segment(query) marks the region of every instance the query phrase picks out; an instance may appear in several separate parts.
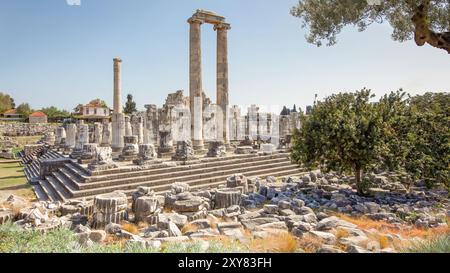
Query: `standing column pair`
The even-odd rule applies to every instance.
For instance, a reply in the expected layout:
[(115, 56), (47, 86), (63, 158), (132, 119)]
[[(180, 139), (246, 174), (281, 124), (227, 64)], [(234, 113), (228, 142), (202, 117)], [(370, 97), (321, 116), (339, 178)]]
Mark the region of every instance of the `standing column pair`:
[[(203, 149), (203, 127), (202, 112), (203, 114), (202, 81), (201, 54), (201, 28), (202, 20), (195, 18), (191, 18), (187, 21), (190, 25), (190, 65), (189, 69), (190, 81), (190, 100), (191, 122), (191, 138), (195, 150)], [(226, 23), (219, 23), (214, 25), (214, 28), (217, 32), (217, 77), (216, 81), (217, 87), (216, 93), (217, 105), (222, 109), (222, 117), (223, 139), (224, 143), (229, 144), (228, 130), (229, 126), (228, 121), (228, 61), (227, 32), (230, 28), (230, 25)]]

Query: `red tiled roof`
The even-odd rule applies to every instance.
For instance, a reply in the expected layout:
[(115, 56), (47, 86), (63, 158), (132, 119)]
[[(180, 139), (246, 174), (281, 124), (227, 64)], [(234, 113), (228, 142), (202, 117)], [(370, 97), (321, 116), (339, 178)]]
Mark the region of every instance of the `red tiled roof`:
[(46, 117), (45, 113), (44, 113), (40, 111), (36, 111), (38, 112), (35, 112), (29, 115), (31, 116), (28, 117)]
[(5, 115), (18, 114), (16, 113), (16, 109), (11, 109), (6, 111), (2, 114)]

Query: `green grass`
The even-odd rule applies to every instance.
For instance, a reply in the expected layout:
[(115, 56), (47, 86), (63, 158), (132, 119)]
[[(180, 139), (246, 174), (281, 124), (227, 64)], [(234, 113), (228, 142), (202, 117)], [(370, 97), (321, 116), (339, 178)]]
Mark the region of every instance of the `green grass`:
[(31, 185), (28, 184), (25, 176), (23, 172), (23, 168), (20, 163), (0, 163), (0, 201), (2, 200), (11, 194), (14, 194), (31, 200), (36, 199)]
[(23, 147), (27, 144), (33, 144), (40, 140), (43, 136), (41, 135), (37, 135), (39, 136), (24, 136), (12, 137), (14, 140), (18, 142), (19, 146), (19, 148), (23, 149)]
[[(193, 253), (204, 252), (199, 241), (193, 241), (181, 243), (164, 243), (160, 250), (152, 248), (145, 247), (138, 243), (127, 243), (123, 245), (118, 242), (107, 244), (94, 244), (88, 247), (83, 247), (78, 244), (76, 234), (71, 230), (64, 228), (57, 229), (43, 234), (37, 231), (27, 230), (23, 230), (14, 224), (9, 222), (0, 226), (0, 253), (154, 253), (158, 252), (169, 253)], [(217, 253), (236, 252), (243, 252), (247, 251), (236, 242), (224, 244), (218, 241), (211, 241), (207, 252)]]
[(28, 184), (25, 176), (23, 172), (23, 167), (19, 164), (21, 163), (15, 162), (17, 163), (0, 163), (0, 190), (3, 189), (9, 189), (7, 188), (15, 187)]
[(419, 242), (413, 243), (402, 250), (402, 252), (413, 253), (450, 253), (450, 234), (446, 234), (444, 235), (440, 235), (424, 241), (423, 242)]

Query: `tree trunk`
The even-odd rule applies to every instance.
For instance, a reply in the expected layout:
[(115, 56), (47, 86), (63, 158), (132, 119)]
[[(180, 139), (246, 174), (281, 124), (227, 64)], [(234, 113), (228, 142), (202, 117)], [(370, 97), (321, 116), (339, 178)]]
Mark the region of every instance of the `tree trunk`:
[(361, 167), (357, 166), (356, 168), (355, 166), (355, 172), (356, 186), (358, 195), (364, 195), (364, 194), (361, 183), (362, 174)]
[(422, 4), (418, 6), (414, 15), (411, 19), (415, 27), (414, 37), (415, 41), (418, 46), (422, 46), (426, 43), (430, 44), (431, 46), (445, 50), (450, 54), (450, 32), (437, 33), (429, 28), (428, 12), (429, 10), (430, 0), (424, 0)]

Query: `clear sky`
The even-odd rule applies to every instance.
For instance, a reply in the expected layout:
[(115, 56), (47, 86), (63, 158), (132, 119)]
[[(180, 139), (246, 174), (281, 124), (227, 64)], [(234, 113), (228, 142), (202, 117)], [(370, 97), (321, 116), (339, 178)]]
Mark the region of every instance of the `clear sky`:
[[(450, 91), (450, 56), (444, 51), (427, 46), (417, 47), (413, 41), (399, 43), (390, 39), (391, 29), (389, 25), (374, 25), (360, 34), (356, 29), (348, 28), (340, 34), (338, 44), (333, 47), (316, 47), (305, 42), (305, 30), (300, 28), (300, 20), (290, 15), (289, 10), (298, 0), (135, 0), (131, 1), (115, 0), (81, 0), (81, 5), (67, 5), (78, 0), (0, 0), (0, 91), (10, 93), (18, 103), (29, 102), (34, 109), (52, 105), (70, 110), (80, 103), (85, 103), (95, 98), (104, 99), (111, 107), (113, 84), (113, 58), (119, 55), (122, 59), (123, 101), (128, 93), (132, 93), (140, 109), (146, 104), (152, 103), (162, 105), (168, 93), (183, 89), (187, 95), (189, 91), (188, 72), (189, 26), (186, 20), (199, 8), (211, 10), (226, 17), (232, 28), (229, 32), (229, 66), (230, 104), (291, 105), (295, 103), (303, 108), (313, 102), (316, 92), (320, 98), (339, 91), (352, 91), (365, 87), (371, 88), (379, 95), (402, 87), (413, 95), (427, 91)], [(203, 69), (203, 80), (205, 92), (215, 101), (215, 33), (210, 25), (204, 25), (202, 29)]]

